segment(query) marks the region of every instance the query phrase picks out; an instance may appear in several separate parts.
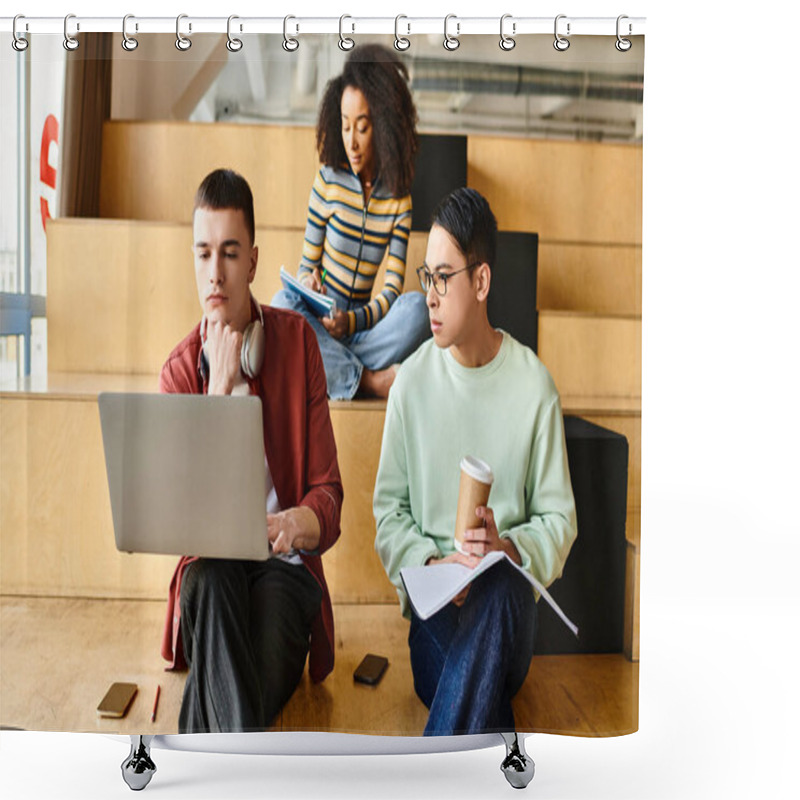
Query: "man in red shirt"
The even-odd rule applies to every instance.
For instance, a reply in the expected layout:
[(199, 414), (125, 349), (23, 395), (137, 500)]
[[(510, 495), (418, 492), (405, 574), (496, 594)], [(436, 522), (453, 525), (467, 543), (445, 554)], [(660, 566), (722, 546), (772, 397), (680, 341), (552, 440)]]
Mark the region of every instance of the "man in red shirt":
[[(161, 392), (204, 394), (254, 394), (262, 399), (268, 532), (273, 556), (265, 562), (182, 557), (171, 580), (162, 652), (173, 668), (189, 667), (179, 719), (180, 732), (264, 730), (289, 698), (301, 678), (307, 654), (311, 678), (319, 682), (333, 669), (334, 649), (332, 608), (320, 557), (338, 539), (343, 494), (327, 400), (325, 375), (314, 332), (299, 314), (257, 304), (249, 291), (257, 266), (252, 192), (244, 178), (231, 170), (215, 170), (204, 179), (196, 194), (193, 224), (195, 275), (203, 319), (172, 352), (160, 372)], [(235, 502), (235, 498), (220, 498), (220, 502)]]

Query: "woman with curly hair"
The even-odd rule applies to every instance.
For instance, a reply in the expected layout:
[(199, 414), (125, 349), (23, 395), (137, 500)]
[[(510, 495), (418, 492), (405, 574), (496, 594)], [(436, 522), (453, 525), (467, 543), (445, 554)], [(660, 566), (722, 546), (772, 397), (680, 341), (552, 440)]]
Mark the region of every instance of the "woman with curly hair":
[[(408, 86), (408, 70), (394, 53), (377, 45), (361, 45), (352, 51), (340, 76), (329, 81), (320, 107), (316, 137), (321, 166), (311, 190), (303, 251), (297, 277), (309, 287), (333, 297), (336, 309), (331, 318), (317, 318), (297, 295), (282, 289), (273, 299), (272, 305), (300, 311), (309, 321), (316, 332), (326, 372), (329, 398), (350, 399), (358, 393), (386, 398), (398, 366), (430, 333), (425, 295), (420, 292), (403, 293), (407, 248), (411, 225), (411, 187), (417, 150), (416, 111)], [(386, 278), (381, 291), (372, 298), (373, 284), (388, 247)]]

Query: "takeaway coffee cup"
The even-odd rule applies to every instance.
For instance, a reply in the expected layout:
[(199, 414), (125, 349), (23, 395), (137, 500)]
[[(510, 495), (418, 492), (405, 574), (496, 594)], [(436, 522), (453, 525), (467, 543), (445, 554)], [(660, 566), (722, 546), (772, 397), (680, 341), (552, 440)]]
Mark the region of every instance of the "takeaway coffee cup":
[(473, 456), (466, 456), (461, 459), (460, 466), (460, 483), (455, 532), (455, 546), (458, 551), (464, 553), (463, 544), (463, 538), (465, 530), (483, 526), (484, 522), (475, 513), (477, 507), (487, 504), (494, 477), (491, 468), (483, 461)]

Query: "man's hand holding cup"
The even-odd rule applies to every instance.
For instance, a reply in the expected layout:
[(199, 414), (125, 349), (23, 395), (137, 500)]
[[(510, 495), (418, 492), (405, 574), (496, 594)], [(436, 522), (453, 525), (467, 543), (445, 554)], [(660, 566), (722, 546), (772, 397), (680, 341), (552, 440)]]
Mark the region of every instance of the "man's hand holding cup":
[(510, 539), (500, 537), (496, 526), (492, 509), (487, 506), (478, 506), (475, 511), (476, 517), (484, 522), (484, 526), (466, 529), (463, 534), (462, 547), (464, 552), (473, 555), (482, 557), (493, 551), (499, 550), (505, 552), (517, 565), (522, 563), (516, 547)]

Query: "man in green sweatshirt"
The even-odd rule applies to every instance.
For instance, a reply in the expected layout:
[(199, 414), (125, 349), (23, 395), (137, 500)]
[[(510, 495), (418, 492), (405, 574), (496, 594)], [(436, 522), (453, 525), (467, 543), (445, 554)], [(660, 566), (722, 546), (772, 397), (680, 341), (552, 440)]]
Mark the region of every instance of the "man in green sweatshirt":
[[(511, 699), (524, 682), (533, 653), (537, 616), (535, 596), (530, 583), (505, 560), (483, 574), (447, 606), (423, 622), (410, 607), (400, 576), (400, 568), (457, 562), (472, 568), (490, 551), (501, 550), (546, 586), (559, 577), (576, 534), (575, 506), (570, 482), (560, 399), (549, 373), (532, 351), (489, 323), (486, 306), (495, 264), (497, 222), (486, 200), (473, 189), (458, 189), (443, 200), (435, 213), (424, 264), (418, 271), (428, 307), (433, 337), (403, 363), (389, 396), (373, 505), (377, 529), (375, 548), (400, 598), (402, 613), (411, 620), (409, 645), (416, 692), (430, 710), (425, 735), (515, 730)], [(465, 532), (463, 553), (457, 551), (453, 539), (462, 456), (474, 456), (488, 463), (495, 475), (488, 506), (476, 509), (483, 526)]]

